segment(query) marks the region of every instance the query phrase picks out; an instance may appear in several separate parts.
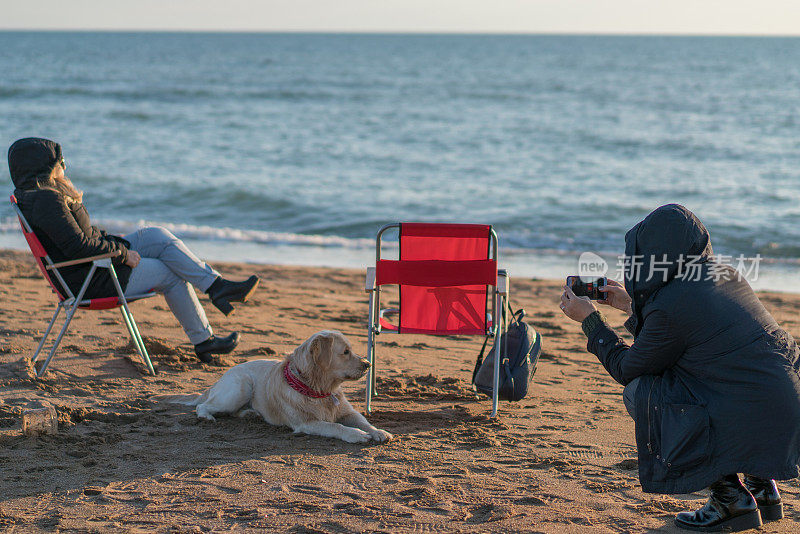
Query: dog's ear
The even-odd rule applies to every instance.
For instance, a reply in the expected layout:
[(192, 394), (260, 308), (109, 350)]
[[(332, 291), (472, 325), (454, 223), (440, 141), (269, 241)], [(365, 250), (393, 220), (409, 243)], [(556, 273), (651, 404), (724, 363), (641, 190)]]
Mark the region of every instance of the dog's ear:
[(331, 351), (333, 340), (332, 336), (324, 333), (320, 333), (315, 335), (311, 342), (309, 350), (313, 364), (316, 365), (320, 365), (329, 359)]

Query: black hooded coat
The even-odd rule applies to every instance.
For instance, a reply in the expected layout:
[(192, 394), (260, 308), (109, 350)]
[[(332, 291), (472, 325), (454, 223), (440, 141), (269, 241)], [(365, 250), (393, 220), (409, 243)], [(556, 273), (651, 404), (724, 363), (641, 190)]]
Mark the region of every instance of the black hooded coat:
[(769, 479), (790, 479), (798, 476), (800, 459), (800, 351), (793, 338), (778, 325), (759, 300), (745, 279), (732, 267), (713, 260), (709, 232), (691, 212), (680, 205), (661, 206), (626, 234), (626, 255), (630, 263), (624, 286), (633, 300), (633, 314), (625, 325), (635, 337), (630, 347), (604, 323), (588, 335), (588, 350), (595, 354), (613, 378), (624, 385), (639, 377), (635, 400), (635, 428), (640, 482), (645, 493), (688, 493), (704, 488), (728, 473), (746, 473)]
[[(23, 214), (54, 263), (83, 258), (119, 251), (121, 255), (111, 260), (122, 288), (126, 287), (131, 268), (125, 264), (129, 243), (120, 237), (110, 235), (100, 228), (91, 225), (88, 212), (82, 203), (68, 201), (64, 194), (48, 183), (51, 170), (62, 160), (61, 146), (53, 141), (37, 138), (18, 139), (9, 149), (8, 161), (11, 178), (15, 187), (14, 195)], [(116, 296), (116, 290), (107, 269), (97, 269), (83, 298)], [(74, 266), (63, 267), (58, 270), (76, 297), (91, 267), (91, 262)]]

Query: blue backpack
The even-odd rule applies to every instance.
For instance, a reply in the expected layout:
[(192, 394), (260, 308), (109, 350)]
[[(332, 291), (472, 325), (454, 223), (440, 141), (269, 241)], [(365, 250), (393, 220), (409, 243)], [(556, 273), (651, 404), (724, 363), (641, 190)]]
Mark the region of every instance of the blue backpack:
[[(499, 347), (501, 355), (499, 385), (499, 398), (508, 401), (519, 401), (527, 395), (529, 383), (535, 372), (542, 348), (542, 341), (541, 337), (532, 326), (523, 321), (526, 312), (522, 308), (510, 316), (507, 333), (500, 336)], [(484, 360), (484, 354), (490, 336), (487, 336), (476, 362), (472, 380), (475, 389), (491, 397), (493, 393), (494, 351), (490, 350), (488, 355)]]

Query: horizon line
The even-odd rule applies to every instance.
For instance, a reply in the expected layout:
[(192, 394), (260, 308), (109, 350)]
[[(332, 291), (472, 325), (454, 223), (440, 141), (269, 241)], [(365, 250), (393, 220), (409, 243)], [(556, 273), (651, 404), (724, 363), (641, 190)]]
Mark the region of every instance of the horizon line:
[(0, 33), (146, 33), (221, 34), (270, 34), (343, 35), (388, 35), (439, 36), (443, 35), (462, 36), (563, 36), (586, 37), (713, 37), (727, 38), (734, 37), (757, 38), (800, 38), (800, 32), (794, 34), (738, 33), (658, 32), (627, 32), (599, 31), (595, 32), (567, 31), (519, 31), (463, 30), (343, 30), (331, 29), (327, 30), (291, 29), (221, 29), (201, 28), (195, 29), (177, 28), (173, 29), (153, 28), (71, 28), (67, 29), (49, 28), (10, 28), (0, 27)]

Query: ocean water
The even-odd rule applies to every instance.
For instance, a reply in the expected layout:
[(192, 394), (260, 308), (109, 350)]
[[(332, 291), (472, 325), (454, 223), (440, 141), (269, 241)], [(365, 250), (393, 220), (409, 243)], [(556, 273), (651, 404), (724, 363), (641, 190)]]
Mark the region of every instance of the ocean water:
[[(610, 259), (622, 252), (624, 232), (662, 203), (680, 202), (695, 212), (709, 227), (716, 252), (728, 255), (763, 256), (756, 287), (800, 290), (800, 38), (256, 34), (0, 33), (0, 147), (24, 136), (47, 136), (62, 143), (71, 179), (85, 192), (85, 203), (95, 221), (120, 234), (143, 224), (164, 224), (210, 259), (361, 267), (372, 259), (375, 233), (383, 224), (398, 221), (476, 222), (493, 224), (500, 237), (502, 261), (518, 276), (560, 277), (574, 272), (579, 252), (594, 251)], [(0, 201), (0, 246), (24, 248), (8, 202)], [(13, 191), (3, 157), (0, 178)]]

